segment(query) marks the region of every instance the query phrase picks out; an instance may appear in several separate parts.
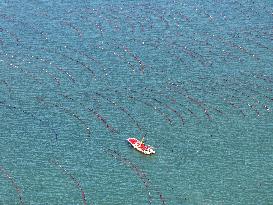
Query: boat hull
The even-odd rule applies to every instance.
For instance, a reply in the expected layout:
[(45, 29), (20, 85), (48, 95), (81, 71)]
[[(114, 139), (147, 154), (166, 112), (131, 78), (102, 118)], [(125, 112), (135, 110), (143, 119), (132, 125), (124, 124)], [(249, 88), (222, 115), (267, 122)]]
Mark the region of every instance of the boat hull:
[(137, 139), (135, 138), (128, 138), (127, 140), (133, 147), (134, 148), (140, 152), (147, 155), (155, 154), (155, 152), (151, 146), (150, 145), (146, 145)]

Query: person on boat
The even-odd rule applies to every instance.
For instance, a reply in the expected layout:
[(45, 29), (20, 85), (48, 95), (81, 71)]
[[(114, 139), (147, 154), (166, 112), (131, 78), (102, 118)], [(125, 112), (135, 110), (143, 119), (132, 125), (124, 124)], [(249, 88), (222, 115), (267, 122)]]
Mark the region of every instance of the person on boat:
[(140, 144), (144, 144), (144, 136), (143, 136), (140, 142), (142, 143)]

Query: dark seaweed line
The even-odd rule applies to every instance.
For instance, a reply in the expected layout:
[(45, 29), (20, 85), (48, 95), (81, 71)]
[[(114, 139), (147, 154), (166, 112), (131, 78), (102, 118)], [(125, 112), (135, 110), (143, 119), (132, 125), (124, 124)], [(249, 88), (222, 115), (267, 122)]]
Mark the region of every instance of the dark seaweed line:
[(209, 113), (208, 109), (204, 103), (198, 99), (195, 98), (188, 94), (183, 88), (178, 86), (178, 85), (174, 83), (173, 82), (169, 88), (170, 89), (176, 93), (177, 93), (183, 96), (191, 102), (197, 106), (204, 111), (204, 113), (211, 122), (212, 118)]
[(19, 70), (24, 73), (27, 77), (31, 78), (38, 83), (41, 84), (41, 83), (37, 77), (38, 76), (36, 76), (32, 73), (28, 71), (27, 71), (19, 66), (13, 63), (9, 63), (3, 60), (1, 62), (5, 63), (6, 64), (8, 68), (13, 69)]
[[(47, 74), (48, 74), (51, 79), (53, 79), (57, 86), (60, 86), (60, 79), (57, 77), (46, 68), (45, 66), (39, 67), (36, 66), (35, 68), (39, 68)], [(37, 60), (39, 60), (43, 62), (44, 60), (44, 59), (36, 57), (35, 58), (32, 54), (31, 58), (33, 58)], [(12, 55), (12, 58), (16, 57), (14, 56), (16, 55)], [(30, 61), (28, 61), (28, 64), (30, 64)], [(25, 62), (27, 61), (23, 59), (22, 61), (26, 61)]]
[[(143, 62), (140, 58), (140, 57), (134, 54), (130, 51), (126, 47), (122, 46), (124, 48), (120, 48), (124, 51), (130, 56), (140, 65), (140, 69), (143, 74), (144, 70), (145, 66)], [(101, 24), (100, 23), (96, 23), (96, 27), (101, 33), (103, 38), (103, 33), (101, 28)], [(113, 54), (119, 57), (120, 57), (117, 52), (113, 52)], [(127, 61), (127, 63), (131, 66), (129, 61), (128, 63)], [(94, 11), (91, 12), (94, 13)], [(97, 10), (96, 11), (97, 13)], [(100, 15), (99, 16), (100, 18)]]
[(146, 106), (150, 108), (154, 111), (158, 113), (170, 124), (174, 123), (173, 122), (173, 120), (167, 115), (169, 114), (164, 113), (161, 109), (146, 101), (135, 97), (136, 96), (129, 95), (128, 98), (137, 102), (139, 102)]
[(128, 116), (129, 118), (126, 119), (130, 119), (136, 126), (139, 131), (142, 132), (143, 129), (141, 127), (137, 121), (132, 115), (129, 111), (129, 110), (124, 107), (120, 106), (115, 102), (102, 94), (98, 92), (95, 92), (96, 95), (102, 98), (108, 102), (114, 107), (120, 110)]
[[(180, 107), (185, 108), (185, 106), (180, 103), (178, 103), (176, 99), (168, 96), (166, 96), (166, 94), (161, 91), (150, 88), (145, 87), (144, 90), (149, 92), (157, 96), (159, 95), (160, 96), (156, 98), (152, 96), (150, 96), (150, 98), (157, 102), (174, 113), (175, 114), (176, 114), (178, 118), (180, 118), (182, 124), (184, 125), (186, 120), (186, 119), (183, 118), (182, 113), (168, 105), (168, 103), (165, 103), (162, 101), (163, 97), (173, 104), (178, 104)], [(194, 114), (192, 110), (188, 108), (186, 108), (192, 115)], [(158, 100), (159, 97), (162, 100)]]
[[(48, 52), (52, 52), (72, 61), (75, 62), (80, 65), (86, 69), (90, 72), (91, 72), (93, 76), (95, 75), (94, 71), (88, 65), (84, 63), (79, 60), (73, 58), (57, 51), (55, 50), (53, 51), (49, 49), (43, 47), (40, 49), (42, 49)], [(3, 31), (4, 31), (13, 37), (17, 43), (18, 46), (22, 46), (27, 48), (30, 49), (34, 49), (31, 47), (23, 45), (21, 40), (14, 34), (5, 29), (0, 27), (0, 32)], [(56, 68), (60, 71), (64, 73), (69, 76), (70, 80), (73, 77), (61, 68)], [(16, 20), (14, 19), (15, 22), (18, 21), (16, 22), (25, 23), (19, 20)], [(33, 29), (33, 26), (31, 26), (26, 23), (25, 24)], [(44, 35), (44, 32), (36, 32), (43, 35)], [(48, 38), (45, 38), (47, 41), (49, 43)], [(51, 43), (53, 43), (52, 41)], [(34, 50), (36, 50), (35, 48)]]
[(146, 175), (138, 166), (134, 164), (126, 158), (122, 156), (121, 155), (121, 154), (116, 151), (115, 151), (109, 149), (107, 150), (107, 154), (108, 154), (114, 158), (120, 161), (125, 165), (129, 167), (131, 170), (135, 172), (135, 173), (140, 179), (144, 185), (145, 189), (146, 189), (148, 202), (150, 204), (152, 204), (152, 198), (150, 194), (149, 187), (150, 186), (149, 179), (146, 179)]
[(183, 126), (185, 121), (185, 120), (180, 112), (179, 112), (173, 108), (169, 106), (169, 105), (154, 97), (149, 95), (142, 92), (139, 92), (135, 90), (130, 89), (131, 92), (142, 96), (143, 98), (147, 98), (157, 103), (165, 108), (165, 111), (169, 110), (175, 114), (180, 120), (182, 124)]
[(38, 56), (33, 56), (33, 55), (30, 57), (37, 59), (35, 60), (39, 60), (45, 63), (50, 64), (48, 65), (57, 69), (57, 70), (66, 75), (67, 75), (70, 80), (74, 83), (75, 83), (75, 80), (70, 73), (65, 70), (65, 69), (60, 66), (59, 66), (55, 63), (54, 62), (49, 60), (45, 58), (42, 58)]
[(83, 38), (83, 32), (77, 27), (70, 22), (65, 21), (61, 21), (60, 24), (68, 27), (75, 31), (80, 38)]
[(140, 58), (140, 57), (132, 53), (132, 51), (130, 51), (128, 47), (124, 47), (123, 45), (123, 48), (122, 48), (124, 52), (125, 52), (130, 56), (139, 64), (141, 73), (143, 74), (146, 66), (145, 65), (141, 59)]
[[(256, 90), (258, 89), (252, 88), (249, 84), (247, 88), (249, 92), (249, 93), (246, 92), (239, 89), (229, 87), (228, 89), (236, 93), (237, 94), (237, 98), (236, 96), (230, 96), (228, 97), (236, 98), (239, 100), (241, 105), (244, 103), (248, 105), (251, 109), (255, 111), (258, 117), (260, 114), (260, 112), (254, 107), (259, 104), (260, 104), (259, 96), (266, 100), (270, 102), (272, 101), (272, 98), (258, 91)], [(235, 86), (240, 87), (240, 85), (239, 83), (234, 81), (234, 79), (230, 82), (232, 86), (237, 85)], [(246, 101), (249, 99), (256, 100), (256, 105), (252, 104)], [(267, 105), (263, 105), (263, 109), (264, 108), (268, 111), (270, 111), (269, 107)], [(261, 88), (265, 89), (263, 87), (258, 85), (259, 84), (252, 84), (257, 88)], [(241, 75), (249, 77), (249, 75), (245, 73), (241, 73)], [(241, 96), (245, 97), (247, 99), (240, 99)], [(231, 102), (227, 103), (229, 104), (231, 104)], [(224, 100), (227, 102), (226, 99)], [(233, 105), (235, 104), (233, 103), (232, 103)], [(272, 91), (271, 89), (270, 91)], [(228, 98), (227, 96), (226, 98)]]
[[(75, 80), (70, 73), (69, 73), (52, 61), (49, 60), (45, 58), (42, 58), (38, 56), (37, 56), (32, 55), (27, 57), (32, 58), (33, 58), (38, 61), (49, 64), (49, 66), (54, 68), (61, 72), (61, 73), (66, 74), (73, 83), (75, 83)], [(41, 70), (42, 70), (52, 78), (59, 87), (60, 84), (60, 79), (56, 77), (51, 72), (50, 73), (46, 67), (42, 67)], [(32, 76), (35, 76), (31, 73), (22, 69), (23, 68), (19, 68), (19, 66), (11, 64), (8, 65), (15, 67), (13, 68), (18, 68), (36, 80), (38, 79)], [(26, 46), (22, 44), (18, 44), (19, 47), (25, 48), (29, 50), (36, 50), (38, 49), (31, 47), (33, 46)], [(22, 59), (23, 62), (27, 62), (25, 59)], [(13, 59), (15, 56), (15, 55), (11, 55)], [(3, 53), (2, 55), (4, 55)], [(31, 61), (27, 61), (29, 62)], [(7, 57), (7, 54), (6, 55)]]
[(12, 177), (10, 173), (4, 169), (4, 168), (1, 164), (0, 167), (0, 172), (2, 172), (3, 176), (9, 181), (10, 181), (14, 189), (16, 190), (18, 198), (19, 198), (19, 201), (21, 205), (24, 205), (24, 202), (21, 188), (20, 188)]
[(61, 170), (63, 174), (67, 176), (74, 184), (81, 193), (82, 200), (84, 205), (88, 205), (87, 204), (85, 193), (81, 185), (80, 181), (76, 179), (73, 175), (66, 170), (58, 161), (54, 160), (50, 160), (49, 163), (57, 167)]
[(7, 89), (9, 93), (11, 93), (11, 89), (10, 86), (6, 80), (0, 79), (0, 84), (3, 84)]
[[(101, 121), (108, 130), (112, 133), (118, 133), (118, 130), (112, 126), (112, 125), (108, 123), (106, 119), (97, 111), (93, 108), (89, 107), (85, 108), (87, 107), (82, 103), (77, 103), (79, 104), (87, 111), (89, 112), (87, 113), (92, 113), (97, 119)], [(71, 101), (76, 102), (76, 101), (73, 97), (60, 93), (59, 94), (59, 95)]]
[(96, 75), (93, 69), (92, 70), (88, 64), (81, 61), (65, 54), (61, 52), (60, 51), (55, 49), (56, 50), (49, 49), (44, 47), (40, 48), (45, 51), (50, 53), (54, 53), (66, 59), (68, 59), (73, 62), (80, 65), (82, 67), (89, 71), (92, 75), (92, 76), (94, 79)]
[(182, 108), (187, 110), (189, 113), (195, 117), (197, 117), (197, 116), (189, 107), (178, 102), (178, 100), (176, 98), (168, 96), (166, 96), (166, 93), (161, 92), (163, 91), (158, 91), (157, 89), (157, 91), (150, 88), (145, 88), (147, 89), (155, 93), (156, 93), (162, 97), (164, 96), (165, 100), (166, 99), (173, 104), (176, 104)]
[[(75, 59), (60, 52), (55, 50), (56, 51), (51, 51), (49, 52), (54, 52), (56, 54), (61, 55), (61, 56), (71, 60), (72, 61), (73, 61), (79, 64), (88, 70), (94, 75), (95, 75), (94, 71), (86, 64), (82, 62), (79, 60)], [(143, 70), (144, 72), (144, 66), (143, 62), (139, 59), (139, 57), (135, 55), (130, 55), (133, 56), (134, 60), (135, 60), (140, 64), (142, 72)], [(63, 22), (62, 24), (71, 26), (72, 28), (78, 32), (79, 32), (79, 29), (74, 26), (72, 26), (72, 23), (68, 22)], [(90, 60), (90, 58), (87, 53), (80, 51), (78, 51), (76, 52), (84, 56), (89, 58)], [(82, 33), (81, 37), (83, 35)], [(45, 49), (44, 47), (43, 49)], [(73, 50), (75, 50), (74, 48)], [(49, 51), (48, 49), (47, 51)], [(93, 58), (92, 60), (94, 60)]]
[[(117, 151), (109, 149), (106, 150), (107, 154), (109, 154), (109, 155), (123, 163), (124, 165), (128, 166), (131, 170), (135, 172), (135, 173), (140, 179), (144, 185), (145, 188), (147, 193), (147, 199), (149, 204), (152, 204), (152, 197), (150, 192), (151, 188), (151, 182), (147, 175), (141, 168), (125, 157), (120, 153)], [(161, 192), (157, 191), (159, 195), (160, 200), (162, 203), (164, 205), (166, 204), (166, 202)]]
[[(171, 84), (167, 86), (174, 86), (175, 89), (178, 88), (176, 89), (180, 88), (183, 93), (182, 95), (185, 97), (185, 95), (189, 97), (187, 97), (191, 102), (194, 101), (196, 102), (194, 104), (198, 105), (200, 107), (206, 112), (206, 110), (211, 109), (215, 111), (220, 114), (224, 114), (224, 112), (223, 111), (219, 109), (214, 106), (209, 105), (206, 101), (206, 104), (205, 102), (190, 95), (189, 96), (189, 91), (184, 87), (188, 86), (183, 84), (185, 83), (181, 82), (178, 82), (178, 81), (174, 83), (169, 83)], [(196, 90), (200, 91), (207, 94), (209, 92), (206, 92), (204, 86), (200, 86), (196, 85), (198, 83), (192, 80), (188, 80), (192, 83), (191, 84), (190, 86)], [(211, 93), (211, 95), (215, 95), (215, 93)], [(171, 90), (172, 89), (168, 87), (168, 89), (169, 89)], [(177, 93), (180, 94), (182, 93)], [(174, 92), (176, 92), (175, 90)]]
[(86, 123), (80, 116), (69, 109), (64, 107), (60, 104), (59, 104), (52, 102), (47, 101), (42, 97), (36, 97), (37, 102), (42, 104), (49, 105), (53, 106), (59, 109), (60, 110), (64, 111), (66, 113), (79, 121), (85, 129), (87, 133), (86, 133), (89, 138), (91, 137), (91, 133), (90, 128)]
[(94, 109), (92, 108), (87, 108), (88, 110), (96, 116), (98, 120), (100, 120), (111, 133), (116, 133), (119, 131), (117, 130), (111, 126), (111, 125), (107, 123), (106, 119), (99, 113)]
[[(40, 49), (50, 53), (53, 53), (58, 55), (66, 59), (68, 59), (73, 62), (80, 65), (82, 67), (89, 71), (92, 75), (93, 79), (96, 76), (94, 71), (91, 69), (89, 65), (79, 60), (69, 56), (55, 49), (54, 50), (43, 47), (40, 48)], [(29, 46), (24, 45), (22, 41), (17, 39), (16, 38), (17, 46), (18, 46), (33, 50), (34, 50), (38, 49), (36, 47), (35, 49)], [(56, 77), (52, 77), (52, 74), (48, 72), (48, 71), (43, 68), (47, 74), (51, 76), (57, 83), (57, 85), (59, 81)], [(73, 77), (61, 68), (59, 66), (58, 70), (64, 73), (69, 76), (70, 79)], [(18, 66), (15, 66), (15, 68), (18, 68)], [(21, 67), (20, 69), (22, 70)], [(23, 71), (26, 72), (28, 71)]]
[[(173, 120), (165, 113), (158, 107), (157, 107), (150, 103), (146, 101), (136, 97), (131, 94), (130, 94), (126, 96), (125, 95), (126, 99), (134, 100), (135, 102), (139, 102), (150, 108), (152, 108), (152, 110), (158, 113), (170, 124), (172, 124)], [(124, 97), (124, 94), (117, 90), (114, 90), (114, 93), (120, 97)], [(130, 93), (132, 91), (129, 87), (129, 89), (127, 89), (128, 93)], [(113, 92), (111, 90), (107, 89), (108, 90), (113, 94)]]
[(4, 32), (8, 34), (11, 38), (12, 39), (16, 42), (16, 45), (18, 45), (21, 40), (20, 39), (15, 33), (11, 32), (8, 30), (2, 27), (0, 27), (0, 32), (3, 33), (4, 33)]
[[(87, 53), (90, 51), (86, 50), (78, 50), (72, 47), (73, 46), (67, 46), (66, 44), (65, 48), (86, 58), (89, 60), (98, 64), (104, 69), (101, 70), (105, 71), (106, 69), (105, 65), (103, 65), (103, 63), (99, 60)], [(58, 48), (61, 50), (61, 47)]]
[[(127, 65), (131, 67), (130, 68), (134, 73), (135, 71), (135, 67), (130, 61), (126, 59), (125, 55), (120, 54), (117, 50), (111, 51), (113, 50), (108, 50), (109, 53), (116, 57), (120, 60), (123, 61), (124, 64), (129, 64)], [(107, 41), (106, 44), (112, 48), (113, 46), (114, 45), (110, 45)], [(106, 53), (106, 49), (102, 49), (105, 51)], [(97, 47), (97, 49), (99, 48), (100, 50), (100, 47)]]
[(34, 119), (39, 121), (39, 122), (44, 124), (52, 131), (55, 136), (56, 141), (58, 137), (58, 135), (54, 129), (52, 128), (47, 124), (45, 124), (45, 122), (37, 117), (33, 114), (27, 111), (23, 110), (23, 109), (7, 103), (2, 101), (0, 101), (0, 106), (3, 106), (11, 110), (14, 110), (19, 111), (25, 114), (30, 116)]
[[(252, 57), (256, 60), (258, 60), (261, 58), (257, 57), (256, 56), (256, 55), (250, 51), (245, 48), (241, 46), (236, 44), (233, 42), (229, 40), (227, 40), (220, 36), (217, 36), (213, 34), (212, 36), (215, 38), (219, 41), (233, 48), (237, 49), (246, 54)], [(208, 36), (211, 36), (211, 34), (207, 32), (203, 32), (199, 34), (202, 36), (204, 36), (204, 34)], [(185, 50), (185, 52), (187, 52), (189, 54), (194, 53)], [(205, 64), (201, 61), (199, 61), (203, 64)], [(209, 17), (211, 17), (210, 14)], [(200, 54), (195, 54), (198, 55)]]

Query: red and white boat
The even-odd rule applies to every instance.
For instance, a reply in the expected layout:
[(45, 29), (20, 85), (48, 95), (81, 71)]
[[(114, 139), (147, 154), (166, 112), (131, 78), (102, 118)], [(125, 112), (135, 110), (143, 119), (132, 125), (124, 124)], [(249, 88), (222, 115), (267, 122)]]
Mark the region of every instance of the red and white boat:
[(155, 154), (155, 152), (151, 146), (150, 145), (146, 145), (137, 139), (135, 138), (128, 138), (127, 140), (134, 148), (140, 152), (142, 152), (144, 154), (148, 155)]

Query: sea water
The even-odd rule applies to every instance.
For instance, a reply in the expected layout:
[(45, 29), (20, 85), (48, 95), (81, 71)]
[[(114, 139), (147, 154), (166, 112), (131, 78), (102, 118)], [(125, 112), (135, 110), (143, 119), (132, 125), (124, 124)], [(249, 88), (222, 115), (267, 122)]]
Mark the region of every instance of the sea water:
[[(48, 1), (4, 1), (0, 3), (0, 148), (0, 204), (51, 204), (93, 204), (97, 205), (152, 204), (187, 205), (200, 204), (273, 204), (273, 170), (272, 111), (273, 107), (272, 36), (272, 1), (182, 1)], [(145, 156), (130, 147), (126, 139), (133, 136), (140, 138), (145, 135), (145, 143), (155, 146), (156, 155)]]

